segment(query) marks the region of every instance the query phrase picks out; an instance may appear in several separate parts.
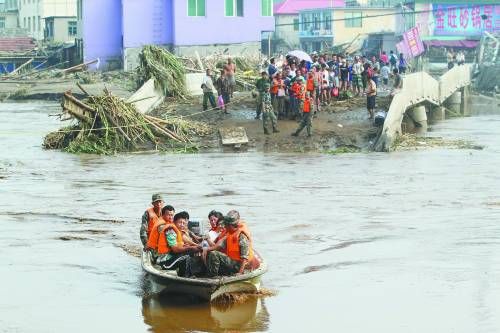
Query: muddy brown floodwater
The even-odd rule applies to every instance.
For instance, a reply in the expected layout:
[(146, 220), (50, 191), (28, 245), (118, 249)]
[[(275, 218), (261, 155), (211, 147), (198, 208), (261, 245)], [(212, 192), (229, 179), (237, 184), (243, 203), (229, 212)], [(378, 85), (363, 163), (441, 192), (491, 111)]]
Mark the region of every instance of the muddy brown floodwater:
[[(465, 138), (485, 146), (484, 151), (436, 149), (388, 154), (304, 155), (258, 153), (178, 155), (161, 154), (123, 155), (111, 157), (73, 155), (41, 149), (42, 135), (59, 127), (59, 120), (47, 116), (59, 109), (55, 103), (0, 104), (0, 332), (182, 332), (205, 331), (334, 332), (500, 332), (500, 113), (481, 113), (472, 117), (446, 121), (434, 127), (434, 135)], [(236, 208), (250, 224), (257, 248), (269, 263), (270, 270), (263, 278), (264, 287), (278, 292), (277, 296), (249, 301), (229, 308), (152, 295), (134, 253), (137, 248), (139, 219), (153, 192), (165, 192), (167, 202), (198, 217), (205, 217), (211, 209), (227, 210)]]

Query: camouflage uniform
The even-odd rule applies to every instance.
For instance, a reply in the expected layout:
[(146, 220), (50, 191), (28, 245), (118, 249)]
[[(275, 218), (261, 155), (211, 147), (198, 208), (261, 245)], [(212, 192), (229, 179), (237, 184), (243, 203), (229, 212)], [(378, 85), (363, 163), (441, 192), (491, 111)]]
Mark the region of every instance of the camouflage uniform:
[[(235, 274), (239, 271), (240, 267), (240, 262), (233, 260), (223, 253), (218, 251), (212, 251), (208, 253), (207, 260), (207, 276), (211, 277), (225, 275), (231, 275)], [(249, 240), (245, 234), (241, 233), (239, 238), (240, 256), (243, 259), (248, 259), (250, 249), (250, 245)], [(226, 242), (225, 239), (221, 245), (223, 251), (226, 247)]]
[(270, 123), (272, 126), (273, 132), (277, 132), (277, 120), (276, 115), (274, 112), (273, 107), (271, 101), (271, 97), (269, 92), (265, 92), (262, 94), (263, 112), (263, 123), (264, 133), (268, 134), (268, 128)]
[(268, 79), (261, 78), (257, 80), (256, 84), (256, 88), (258, 92), (257, 102), (257, 106), (256, 115), (255, 119), (259, 119), (262, 112), (263, 95), (265, 92), (265, 88), (266, 84), (270, 84)]
[(306, 127), (307, 132), (308, 136), (311, 136), (312, 120), (312, 112), (304, 112), (302, 116), (302, 119), (298, 128), (294, 134), (297, 135)]
[(149, 217), (148, 210), (147, 212), (146, 210), (141, 219), (140, 236), (141, 241), (144, 247), (146, 246), (148, 239), (147, 230), (148, 232)]

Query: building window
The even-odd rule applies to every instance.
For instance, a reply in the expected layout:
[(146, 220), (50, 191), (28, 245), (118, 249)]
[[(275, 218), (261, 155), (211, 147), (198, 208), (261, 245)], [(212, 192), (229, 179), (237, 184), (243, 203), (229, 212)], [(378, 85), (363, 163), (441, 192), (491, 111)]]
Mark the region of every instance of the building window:
[(205, 16), (205, 0), (188, 0), (188, 16)]
[(38, 16), (38, 29), (36, 30), (40, 31), (41, 29), (41, 18), (42, 17)]
[(33, 28), (33, 32), (37, 31), (36, 30), (36, 18), (34, 15), (32, 19), (33, 20), (32, 23), (33, 23), (33, 27), (31, 28)]
[(233, 17), (237, 16), (238, 17), (242, 17), (244, 16), (243, 9), (243, 1), (245, 0), (225, 0), (225, 16)]
[(31, 17), (28, 17), (28, 27), (27, 25), (28, 31), (31, 31)]
[(77, 34), (77, 22), (75, 21), (69, 21), (68, 24), (68, 35), (71, 36), (76, 36)]
[(26, 20), (26, 16), (25, 18), (24, 16), (23, 23), (24, 28), (27, 28)]
[(261, 0), (261, 15), (264, 16), (273, 16), (273, 1), (271, 0)]
[(0, 17), (0, 29), (4, 29), (5, 27), (5, 17)]
[(321, 23), (320, 14), (318, 13), (313, 13), (313, 29), (316, 30), (320, 30), (320, 21)]
[(294, 31), (299, 31), (299, 19), (294, 19), (293, 22), (293, 27)]
[(346, 12), (345, 15), (345, 27), (347, 28), (362, 27), (362, 13), (360, 12)]
[(47, 36), (48, 38), (52, 38), (54, 34), (54, 22), (52, 21), (48, 21), (50, 22), (47, 22), (46, 26)]
[(331, 15), (329, 14), (325, 14), (324, 17), (324, 29), (329, 31), (330, 29), (331, 31)]

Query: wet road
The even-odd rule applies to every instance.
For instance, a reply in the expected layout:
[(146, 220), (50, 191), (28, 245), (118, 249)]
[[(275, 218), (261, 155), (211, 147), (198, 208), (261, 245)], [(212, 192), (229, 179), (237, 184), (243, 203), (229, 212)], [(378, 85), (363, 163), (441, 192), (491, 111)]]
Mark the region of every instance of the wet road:
[[(59, 111), (57, 104), (0, 104), (0, 206), (0, 332), (168, 332), (236, 330), (282, 332), (310, 331), (367, 332), (500, 332), (500, 147), (500, 114), (485, 113), (471, 118), (450, 120), (434, 127), (435, 134), (471, 139), (487, 147), (481, 151), (438, 149), (388, 154), (356, 154), (339, 156), (274, 154), (128, 155), (113, 157), (77, 156), (40, 149), (43, 134), (60, 126), (59, 121), (46, 115)], [(168, 203), (195, 216), (204, 217), (212, 209), (238, 209), (251, 226), (257, 248), (270, 264), (270, 270), (263, 278), (264, 287), (278, 291), (277, 296), (261, 300), (253, 300), (229, 309), (150, 296), (137, 258), (122, 249), (137, 244), (139, 219), (152, 193), (158, 191), (165, 193)]]

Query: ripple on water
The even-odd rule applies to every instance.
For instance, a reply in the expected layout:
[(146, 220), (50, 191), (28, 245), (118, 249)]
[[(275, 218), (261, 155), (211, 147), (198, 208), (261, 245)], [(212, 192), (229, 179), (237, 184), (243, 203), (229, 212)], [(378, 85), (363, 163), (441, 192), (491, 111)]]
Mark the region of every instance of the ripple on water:
[(388, 236), (378, 236), (376, 237), (371, 237), (369, 238), (352, 240), (342, 241), (334, 245), (333, 245), (321, 250), (320, 253), (329, 251), (334, 250), (343, 249), (349, 247), (353, 245), (360, 244), (369, 243), (390, 238), (392, 237)]
[(297, 273), (296, 275), (300, 275), (305, 274), (321, 271), (332, 269), (340, 269), (351, 266), (372, 263), (372, 261), (342, 261), (344, 262), (339, 262), (326, 264), (322, 265), (314, 265), (305, 267), (302, 271)]

